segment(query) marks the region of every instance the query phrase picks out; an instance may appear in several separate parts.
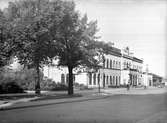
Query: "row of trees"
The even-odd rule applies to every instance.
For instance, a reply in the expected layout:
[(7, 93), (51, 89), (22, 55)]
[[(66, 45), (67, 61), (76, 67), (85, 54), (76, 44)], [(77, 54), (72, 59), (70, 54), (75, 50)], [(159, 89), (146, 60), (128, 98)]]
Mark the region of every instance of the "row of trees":
[(103, 59), (103, 55), (104, 51), (107, 51), (108, 45), (98, 41), (98, 37), (96, 36), (97, 28), (97, 21), (92, 21), (88, 22), (88, 19), (86, 15), (82, 17), (80, 13), (75, 10), (75, 3), (70, 1), (52, 0), (19, 0), (14, 2), (10, 2), (7, 8), (0, 12), (0, 67), (6, 65), (11, 57), (15, 56), (21, 64), (29, 68), (35, 68), (37, 75), (37, 80), (35, 86), (36, 93), (40, 95), (40, 69), (45, 65), (52, 63), (52, 61), (56, 59), (59, 61), (57, 65), (60, 66), (64, 66), (68, 67), (69, 73), (69, 86), (68, 93), (69, 95), (73, 94), (73, 69), (77, 68), (82, 66), (82, 67), (96, 70), (100, 67), (99, 63), (101, 63)]

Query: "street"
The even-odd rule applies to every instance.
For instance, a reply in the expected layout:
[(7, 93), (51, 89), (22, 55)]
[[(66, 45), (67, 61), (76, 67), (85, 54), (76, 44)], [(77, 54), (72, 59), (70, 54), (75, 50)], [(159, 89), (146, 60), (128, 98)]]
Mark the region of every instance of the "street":
[(166, 93), (164, 94), (160, 94), (138, 95), (111, 95), (104, 98), (85, 101), (72, 102), (59, 104), (33, 107), (25, 108), (0, 111), (0, 122), (3, 123), (79, 123), (84, 123), (88, 122), (97, 123), (158, 123), (166, 123), (167, 121), (167, 95)]

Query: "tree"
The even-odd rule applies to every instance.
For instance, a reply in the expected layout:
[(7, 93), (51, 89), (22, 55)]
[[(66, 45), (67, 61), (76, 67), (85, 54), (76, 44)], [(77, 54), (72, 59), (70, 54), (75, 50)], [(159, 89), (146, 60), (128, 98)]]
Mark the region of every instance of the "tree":
[(0, 68), (1, 68), (6, 65), (7, 65), (10, 59), (12, 52), (11, 48), (10, 50), (10, 44), (9, 46), (10, 42), (10, 38), (9, 40), (10, 36), (10, 26), (8, 25), (8, 21), (4, 15), (4, 14), (0, 9)]
[(53, 23), (53, 21), (55, 25), (59, 19), (61, 15), (61, 1), (49, 2), (49, 0), (21, 0), (19, 1), (11, 2), (6, 10), (6, 14), (8, 18), (11, 22), (13, 26), (13, 32), (12, 30), (13, 36), (13, 44), (15, 48), (15, 54), (17, 57), (19, 61), (19, 63), (23, 64), (29, 68), (35, 68), (36, 70), (37, 76), (37, 80), (35, 85), (35, 89), (37, 94), (40, 94), (40, 70), (43, 66), (44, 64), (48, 64), (55, 55), (56, 57), (56, 47), (54, 41), (50, 35), (50, 27)]
[(92, 21), (88, 22), (87, 16), (81, 17), (79, 13), (75, 10), (75, 6), (74, 2), (57, 0), (53, 1), (47, 0), (19, 0), (21, 1), (10, 2), (10, 3), (7, 9), (5, 9), (5, 14), (8, 19), (13, 27), (11, 31), (12, 33), (12, 42), (13, 42), (11, 46), (15, 48), (15, 53), (20, 63), (30, 68), (35, 68), (37, 73), (36, 92), (38, 94), (40, 94), (40, 76), (39, 72), (43, 65), (51, 63), (53, 58), (59, 58), (59, 66), (64, 66), (68, 67), (69, 73), (69, 86), (68, 93), (69, 95), (73, 94), (73, 72), (74, 68), (81, 66), (91, 69), (98, 68), (99, 64), (99, 60), (97, 56), (99, 56), (99, 50), (101, 53), (100, 42), (97, 42), (98, 37), (96, 35), (97, 30), (98, 32), (97, 25), (97, 21)]
[(95, 68), (97, 65), (97, 59), (94, 57), (97, 56), (97, 48), (95, 44), (98, 44), (97, 40), (97, 36), (95, 35), (98, 30), (97, 27), (97, 21), (93, 21), (89, 22), (86, 15), (84, 17), (80, 17), (80, 15), (75, 9), (75, 4), (72, 2), (64, 2), (64, 8), (65, 6), (64, 12), (63, 10), (64, 15), (60, 23), (54, 32), (54, 39), (56, 42), (58, 50), (58, 57), (59, 61), (58, 65), (60, 66), (64, 66), (68, 67), (69, 75), (69, 83), (68, 94), (71, 95), (74, 93), (73, 90), (73, 70), (79, 66), (83, 66), (89, 68)]

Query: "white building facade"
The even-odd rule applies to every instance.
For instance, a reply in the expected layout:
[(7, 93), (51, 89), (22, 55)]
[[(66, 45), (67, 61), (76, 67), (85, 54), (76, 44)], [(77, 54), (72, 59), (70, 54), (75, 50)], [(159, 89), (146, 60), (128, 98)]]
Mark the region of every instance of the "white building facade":
[(122, 67), (121, 72), (121, 84), (123, 85), (127, 85), (128, 83), (133, 86), (142, 85), (142, 72), (143, 60), (141, 59), (135, 58), (137, 57), (132, 56), (122, 53), (122, 60), (121, 64), (122, 62), (121, 66), (122, 65), (121, 69)]
[[(126, 86), (127, 83), (128, 85), (128, 81), (132, 86), (136, 86), (142, 84), (142, 70), (143, 60), (137, 58), (133, 56), (127, 54), (123, 52), (119, 49), (114, 47), (112, 47), (109, 52), (109, 53), (105, 55), (105, 59), (103, 64), (103, 68), (99, 69), (98, 72), (82, 72), (76, 75), (74, 71), (74, 83), (82, 84), (87, 86), (90, 88), (95, 88), (99, 87), (99, 86), (103, 88), (108, 87), (115, 87)], [(44, 69), (44, 76), (50, 78), (56, 82), (61, 82), (59, 83), (67, 84), (68, 82), (68, 69), (64, 67), (58, 69), (57, 67), (49, 67), (45, 66)]]
[(143, 75), (143, 85), (147, 87), (149, 86), (153, 86), (153, 75), (150, 73), (144, 72)]

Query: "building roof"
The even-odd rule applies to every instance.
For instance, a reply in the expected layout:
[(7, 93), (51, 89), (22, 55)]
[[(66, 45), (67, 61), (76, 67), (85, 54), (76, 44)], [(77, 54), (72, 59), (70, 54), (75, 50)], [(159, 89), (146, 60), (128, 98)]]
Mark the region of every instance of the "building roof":
[(135, 57), (133, 57), (133, 61), (140, 62), (138, 63), (143, 63), (143, 60)]
[(115, 47), (111, 46), (109, 50), (108, 48), (108, 53), (106, 54), (114, 55), (120, 57), (122, 56), (123, 57), (131, 60), (139, 63), (143, 63), (143, 60), (136, 57), (125, 54), (121, 53), (121, 49), (119, 49)]
[(122, 56), (121, 51), (121, 50), (115, 47), (109, 47), (111, 48), (107, 50), (109, 50), (108, 53), (108, 54), (113, 55), (120, 57)]
[(153, 76), (153, 78), (157, 78), (161, 79), (164, 78), (160, 76), (153, 73), (151, 73)]

